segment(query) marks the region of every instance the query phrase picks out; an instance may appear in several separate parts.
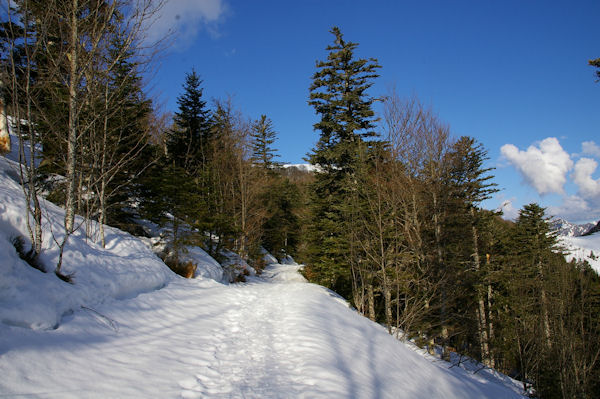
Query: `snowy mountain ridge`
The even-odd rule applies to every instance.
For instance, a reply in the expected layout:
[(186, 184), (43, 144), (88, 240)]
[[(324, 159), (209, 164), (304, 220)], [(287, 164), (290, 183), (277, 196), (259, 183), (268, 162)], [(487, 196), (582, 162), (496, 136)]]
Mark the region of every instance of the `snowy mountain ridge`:
[(556, 232), (559, 236), (574, 237), (582, 236), (592, 229), (597, 224), (593, 223), (577, 224), (571, 223), (564, 219), (560, 218), (556, 218), (551, 221), (550, 226), (552, 230)]
[(596, 233), (597, 227), (600, 223), (573, 224), (563, 219), (558, 218), (553, 220), (551, 223), (552, 230), (556, 231), (559, 244), (565, 249), (567, 261), (576, 260), (587, 261), (596, 272), (600, 274), (600, 234)]

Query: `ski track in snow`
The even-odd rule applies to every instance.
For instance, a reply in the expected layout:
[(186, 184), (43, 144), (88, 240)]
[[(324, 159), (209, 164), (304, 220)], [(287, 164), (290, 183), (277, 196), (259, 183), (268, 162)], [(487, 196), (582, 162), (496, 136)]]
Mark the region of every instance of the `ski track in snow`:
[(251, 278), (249, 283), (228, 286), (204, 279), (189, 280), (175, 279), (165, 288), (125, 300), (111, 300), (94, 309), (84, 309), (64, 318), (58, 330), (40, 331), (0, 325), (0, 397), (53, 398), (396, 398), (515, 398), (520, 396), (505, 386), (476, 376), (465, 377), (466, 373), (459, 368), (445, 369), (400, 344), (382, 328), (357, 315), (335, 294), (321, 287), (306, 283), (294, 265), (269, 265), (261, 278)]

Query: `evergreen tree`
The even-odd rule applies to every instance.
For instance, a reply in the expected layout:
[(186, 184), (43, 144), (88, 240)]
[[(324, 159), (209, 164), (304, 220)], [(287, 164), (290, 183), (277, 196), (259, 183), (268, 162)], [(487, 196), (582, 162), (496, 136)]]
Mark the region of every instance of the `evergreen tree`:
[(167, 148), (169, 158), (179, 167), (183, 168), (189, 173), (194, 173), (197, 168), (205, 166), (207, 159), (210, 134), (210, 114), (206, 107), (206, 102), (202, 100), (203, 89), (201, 87), (202, 81), (193, 68), (191, 73), (187, 73), (183, 87), (184, 93), (177, 98), (178, 110), (175, 114), (174, 121), (174, 128), (167, 133)]
[(276, 150), (271, 147), (275, 141), (276, 133), (273, 129), (271, 120), (264, 115), (260, 115), (262, 116), (252, 124), (252, 128), (250, 133), (252, 141), (252, 161), (264, 169), (272, 169), (280, 164), (272, 160), (280, 155), (274, 153)]
[(301, 227), (297, 213), (300, 206), (300, 193), (298, 187), (286, 178), (279, 178), (272, 182), (263, 196), (267, 211), (268, 217), (263, 225), (263, 235), (262, 239), (263, 245), (268, 251), (278, 257), (285, 255), (295, 256), (296, 250), (299, 244), (300, 232)]
[(313, 75), (309, 103), (321, 118), (313, 127), (321, 134), (316, 147), (309, 156), (310, 163), (319, 168), (312, 186), (311, 205), (312, 221), (309, 232), (309, 276), (320, 283), (337, 290), (343, 295), (349, 295), (351, 290), (349, 264), (347, 257), (350, 252), (346, 226), (347, 218), (351, 213), (348, 208), (350, 194), (356, 187), (356, 180), (354, 176), (359, 159), (367, 159), (359, 155), (367, 146), (365, 139), (374, 137), (374, 114), (372, 107), (374, 99), (366, 94), (377, 76), (376, 71), (379, 67), (375, 59), (358, 59), (353, 55), (358, 44), (345, 41), (339, 28), (335, 27), (330, 31), (335, 37), (334, 44), (327, 47), (328, 55), (327, 60), (317, 62), (317, 72)]
[(133, 59), (134, 55), (132, 51), (124, 49), (123, 38), (116, 38), (112, 44), (111, 49), (112, 54), (124, 53), (117, 58), (116, 64), (109, 74), (106, 90), (105, 107), (104, 143), (101, 147), (102, 169), (101, 183), (101, 188), (106, 198), (106, 207), (102, 212), (106, 214), (103, 222), (126, 229), (132, 226), (130, 206), (133, 199), (131, 193), (135, 191), (140, 175), (155, 160), (152, 151), (148, 146), (150, 138), (150, 116), (152, 112), (152, 101), (147, 99), (142, 89), (142, 80), (138, 70), (139, 64)]
[(333, 27), (330, 32), (335, 36), (334, 44), (326, 48), (329, 53), (326, 61), (318, 61), (316, 65), (318, 69), (313, 76), (313, 82), (310, 87), (310, 98), (309, 103), (321, 118), (313, 127), (320, 132), (320, 137), (316, 147), (309, 158), (311, 163), (320, 167), (327, 173), (331, 173), (336, 170), (343, 174), (351, 173), (356, 156), (356, 147), (361, 139), (377, 136), (374, 130), (374, 112), (371, 107), (375, 99), (368, 96), (366, 92), (372, 85), (374, 79), (378, 77), (376, 70), (380, 67), (375, 59), (355, 59), (354, 52), (359, 44), (345, 41), (339, 28)]
[(521, 210), (508, 240), (508, 252), (500, 281), (501, 326), (501, 333), (505, 356), (520, 371), (525, 386), (528, 381), (535, 381), (539, 388), (541, 374), (550, 374), (550, 370), (544, 370), (547, 365), (546, 358), (551, 348), (552, 334), (550, 321), (548, 284), (549, 268), (555, 258), (556, 238), (552, 233), (544, 209), (537, 204), (532, 203), (527, 205)]
[[(202, 225), (200, 224), (203, 206), (199, 199), (198, 185), (186, 173), (181, 167), (174, 165), (172, 161), (164, 157), (161, 157), (150, 167), (145, 175), (139, 188), (140, 207), (143, 217), (149, 219), (157, 224), (168, 228), (169, 234), (165, 251), (162, 256), (173, 268), (177, 268), (180, 260), (181, 254), (186, 252), (186, 245), (199, 245), (201, 239)], [(155, 148), (156, 153), (159, 149)]]
[(457, 265), (464, 264), (465, 257), (470, 260), (471, 267), (467, 270), (473, 270), (472, 280), (474, 285), (476, 325), (481, 357), (484, 364), (491, 366), (493, 362), (490, 349), (490, 330), (488, 325), (485, 292), (490, 283), (481, 258), (481, 241), (479, 227), (483, 222), (483, 218), (490, 218), (491, 214), (477, 209), (480, 202), (490, 198), (492, 194), (498, 191), (493, 183), (488, 182), (493, 176), (487, 174), (492, 168), (483, 168), (483, 164), (487, 157), (487, 153), (481, 144), (476, 143), (475, 139), (468, 137), (461, 137), (453, 146), (451, 154), (450, 180), (455, 206), (453, 211), (455, 224), (461, 226), (462, 234), (457, 232), (454, 238), (459, 240), (457, 247), (464, 243), (470, 243), (470, 245), (464, 246), (467, 250), (462, 259), (459, 254), (455, 275), (459, 275), (465, 272)]
[(211, 129), (209, 113), (202, 98), (201, 81), (195, 71), (185, 75), (184, 93), (179, 96), (177, 102), (179, 107), (174, 117), (174, 127), (166, 132), (166, 156), (160, 156), (155, 166), (148, 172), (141, 191), (143, 200), (142, 209), (150, 219), (163, 226), (168, 225), (171, 231), (168, 256), (176, 267), (181, 253), (185, 251), (185, 246), (190, 244), (201, 245), (203, 232), (210, 232), (211, 210), (209, 206), (209, 193), (215, 194), (210, 185), (208, 159)]

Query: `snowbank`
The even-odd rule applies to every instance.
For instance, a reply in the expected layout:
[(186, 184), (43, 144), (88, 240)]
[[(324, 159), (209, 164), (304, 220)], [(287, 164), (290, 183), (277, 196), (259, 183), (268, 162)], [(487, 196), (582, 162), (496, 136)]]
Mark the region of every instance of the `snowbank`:
[[(5, 158), (0, 158), (0, 247), (3, 258), (0, 262), (0, 321), (7, 324), (39, 329), (56, 328), (63, 316), (84, 306), (94, 306), (109, 298), (126, 298), (163, 287), (174, 278), (174, 274), (141, 241), (126, 233), (110, 227), (106, 227), (106, 249), (97, 242), (86, 238), (82, 218), (77, 218), (76, 223), (82, 226), (69, 238), (63, 257), (62, 273), (73, 275), (74, 284), (68, 284), (60, 280), (52, 273), (58, 261), (59, 253), (58, 243), (64, 236), (62, 225), (64, 210), (42, 199), (43, 217), (43, 242), (40, 260), (49, 273), (43, 273), (32, 268), (19, 257), (11, 241), (14, 237), (21, 236), (29, 240), (27, 221), (24, 210), (26, 205), (21, 187), (14, 179), (16, 175), (16, 164)], [(98, 232), (98, 226), (94, 223), (91, 230)]]
[(182, 259), (191, 261), (198, 266), (197, 267), (195, 277), (208, 278), (217, 281), (221, 281), (223, 278), (223, 269), (220, 264), (200, 247), (188, 247), (186, 254), (182, 255)]

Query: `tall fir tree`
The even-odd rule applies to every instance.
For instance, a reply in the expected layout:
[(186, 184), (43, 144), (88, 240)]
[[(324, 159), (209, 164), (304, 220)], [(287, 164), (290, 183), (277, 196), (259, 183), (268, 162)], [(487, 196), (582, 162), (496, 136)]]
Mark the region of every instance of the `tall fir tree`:
[(189, 173), (194, 173), (196, 168), (203, 167), (207, 161), (210, 132), (210, 113), (206, 107), (206, 102), (202, 100), (203, 91), (201, 87), (202, 81), (193, 68), (191, 73), (187, 73), (183, 87), (184, 93), (177, 98), (178, 109), (174, 117), (174, 128), (167, 133), (167, 148), (169, 158), (179, 167), (183, 168)]
[[(475, 316), (481, 358), (484, 364), (491, 367), (493, 362), (490, 346), (490, 329), (487, 316), (486, 291), (489, 286), (489, 280), (488, 271), (481, 259), (481, 248), (480, 225), (485, 224), (483, 219), (493, 217), (493, 213), (483, 212), (478, 205), (483, 201), (490, 198), (493, 193), (497, 192), (496, 185), (490, 181), (494, 177), (488, 174), (493, 168), (484, 168), (483, 163), (488, 159), (486, 150), (474, 138), (463, 136), (453, 146), (450, 155), (450, 182), (454, 201), (453, 218), (455, 224), (459, 226), (466, 237), (457, 232), (456, 237), (459, 241), (457, 247), (462, 245), (466, 250), (462, 258), (458, 257), (458, 264), (453, 274), (457, 276), (471, 277), (474, 286)], [(469, 264), (469, 268), (460, 267), (461, 264)]]
[(275, 153), (276, 149), (272, 148), (272, 146), (276, 138), (276, 133), (273, 129), (272, 122), (266, 115), (261, 115), (261, 117), (252, 124), (250, 135), (252, 143), (252, 155), (251, 159), (254, 164), (258, 165), (264, 169), (272, 169), (279, 166), (279, 164), (273, 160), (280, 155)]
[(356, 180), (354, 176), (359, 160), (365, 158), (360, 156), (360, 151), (367, 147), (365, 139), (376, 137), (374, 130), (375, 115), (372, 106), (374, 99), (366, 93), (377, 76), (376, 70), (380, 67), (375, 59), (356, 58), (354, 52), (359, 44), (345, 41), (339, 28), (333, 27), (330, 32), (335, 36), (334, 44), (327, 47), (328, 55), (327, 60), (316, 62), (317, 70), (313, 76), (310, 88), (310, 98), (308, 102), (315, 110), (320, 119), (313, 127), (321, 134), (316, 147), (309, 156), (310, 163), (318, 167), (312, 187), (311, 209), (312, 221), (308, 236), (310, 244), (308, 255), (310, 264), (308, 273), (314, 280), (348, 296), (351, 292), (351, 277), (347, 257), (350, 251), (347, 233), (347, 218), (351, 213), (348, 208), (351, 191), (356, 188)]
[(263, 225), (262, 243), (264, 247), (278, 258), (287, 255), (294, 256), (299, 243), (301, 226), (298, 214), (297, 214), (301, 204), (300, 192), (298, 186), (294, 184), (287, 178), (282, 178), (278, 176), (270, 181), (271, 183), (263, 194), (263, 198), (266, 208), (268, 216)]
[(154, 160), (151, 149), (147, 148), (150, 138), (150, 116), (152, 112), (152, 101), (146, 98), (142, 88), (142, 81), (139, 71), (139, 63), (134, 60), (134, 52), (127, 48), (123, 36), (117, 36), (111, 41), (108, 56), (115, 59), (114, 67), (109, 71), (103, 84), (106, 91), (99, 102), (97, 115), (102, 115), (98, 134), (89, 141), (93, 148), (91, 160), (93, 166), (89, 169), (95, 173), (93, 188), (99, 199), (99, 221), (128, 230), (137, 228), (131, 214), (135, 208), (131, 202), (136, 200), (132, 196), (141, 174)]
[(186, 76), (182, 94), (176, 99), (179, 107), (174, 117), (174, 126), (166, 132), (166, 144), (167, 154), (160, 157), (153, 169), (149, 171), (141, 192), (144, 199), (142, 207), (147, 217), (162, 225), (169, 225), (171, 233), (168, 256), (176, 266), (179, 261), (180, 255), (188, 244), (201, 245), (202, 235), (198, 233), (211, 230), (206, 226), (210, 217), (207, 197), (209, 192), (208, 163), (209, 148), (211, 131), (210, 114), (202, 97), (201, 80), (193, 69)]

